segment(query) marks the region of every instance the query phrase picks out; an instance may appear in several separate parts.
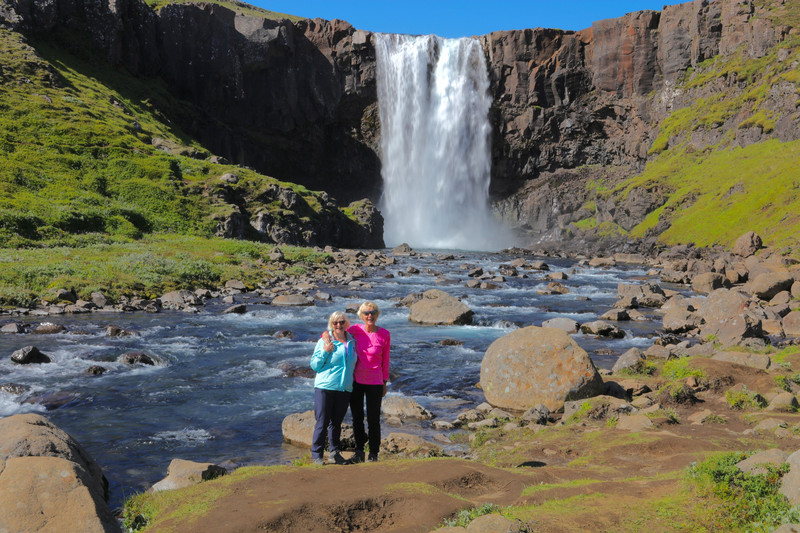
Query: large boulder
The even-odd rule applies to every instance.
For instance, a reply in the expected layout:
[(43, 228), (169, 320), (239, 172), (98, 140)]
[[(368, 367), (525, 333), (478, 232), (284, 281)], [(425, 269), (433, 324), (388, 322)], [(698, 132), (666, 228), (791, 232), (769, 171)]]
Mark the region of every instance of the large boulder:
[[(299, 447), (306, 448), (311, 448), (315, 423), (315, 418), (313, 409), (304, 412), (291, 414), (284, 418), (282, 425), (282, 433), (284, 441)], [(354, 448), (355, 442), (352, 427), (350, 424), (342, 424), (341, 443), (343, 448)]]
[(488, 402), (495, 406), (522, 412), (541, 403), (553, 412), (563, 407), (564, 401), (589, 397), (603, 393), (604, 384), (597, 370), (586, 352), (563, 330), (531, 326), (513, 331), (494, 341), (487, 350), (482, 361), (480, 383)]
[(0, 531), (51, 531), (116, 532), (122, 531), (107, 504), (108, 484), (99, 466), (83, 448), (66, 433), (38, 414), (22, 414), (0, 419), (0, 492), (4, 507), (0, 515)]
[(210, 463), (201, 463), (180, 459), (173, 459), (168, 468), (167, 477), (158, 482), (151, 487), (150, 492), (158, 492), (164, 490), (173, 490), (186, 487), (197, 484), (203, 481), (208, 481), (227, 474), (227, 470), (220, 466)]
[(733, 253), (742, 257), (749, 257), (756, 253), (762, 246), (762, 240), (758, 235), (751, 231), (749, 231), (738, 238), (733, 247)]
[(471, 324), (474, 312), (465, 304), (456, 298), (439, 289), (432, 289), (424, 292), (422, 298), (410, 306), (409, 321), (429, 325), (456, 325)]
[(618, 286), (618, 294), (620, 298), (635, 300), (639, 306), (648, 307), (659, 308), (666, 302), (667, 298), (663, 290), (658, 284), (653, 283), (649, 283), (641, 285), (619, 283)]
[(731, 283), (726, 277), (719, 273), (713, 272), (704, 272), (693, 277), (691, 281), (692, 288), (697, 292), (703, 294), (707, 294), (717, 289), (728, 287)]
[(389, 416), (395, 416), (401, 419), (411, 419), (428, 420), (434, 418), (433, 414), (411, 398), (400, 396), (387, 396), (382, 400), (381, 410), (384, 415)]
[(789, 291), (795, 281), (793, 276), (787, 271), (777, 271), (759, 274), (751, 283), (750, 287), (753, 294), (757, 297), (763, 300), (769, 300), (782, 291)]
[(800, 311), (792, 311), (783, 318), (783, 330), (786, 336), (795, 337), (800, 337)]

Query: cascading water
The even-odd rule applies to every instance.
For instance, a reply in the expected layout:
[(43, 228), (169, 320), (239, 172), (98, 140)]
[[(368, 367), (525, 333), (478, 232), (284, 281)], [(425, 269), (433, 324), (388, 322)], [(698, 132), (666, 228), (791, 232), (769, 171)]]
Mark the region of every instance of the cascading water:
[(507, 232), (490, 213), (488, 195), (491, 163), (488, 113), (491, 103), (485, 58), (479, 42), (473, 39), (445, 39), (432, 35), (419, 37), (379, 33), (376, 37), (378, 94), (382, 141), (382, 173), (384, 188), (380, 206), (384, 218), (385, 242), (390, 246), (406, 242), (415, 247), (475, 250), (498, 250), (511, 242)]

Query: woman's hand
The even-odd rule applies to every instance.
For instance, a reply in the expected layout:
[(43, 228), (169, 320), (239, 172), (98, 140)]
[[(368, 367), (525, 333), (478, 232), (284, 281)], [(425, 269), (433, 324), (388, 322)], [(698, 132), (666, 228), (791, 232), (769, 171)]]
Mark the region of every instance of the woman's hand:
[(330, 335), (328, 331), (325, 331), (322, 335), (323, 343), (324, 341), (323, 348), (325, 352), (332, 353), (334, 350), (334, 346)]

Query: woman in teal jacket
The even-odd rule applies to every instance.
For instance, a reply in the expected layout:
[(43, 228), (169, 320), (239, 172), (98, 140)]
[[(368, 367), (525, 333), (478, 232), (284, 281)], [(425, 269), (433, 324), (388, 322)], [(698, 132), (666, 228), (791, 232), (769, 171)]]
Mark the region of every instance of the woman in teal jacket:
[(325, 438), (328, 437), (330, 457), (330, 462), (337, 464), (348, 463), (340, 454), (340, 445), (341, 425), (348, 408), (353, 381), (353, 375), (356, 359), (355, 342), (347, 330), (350, 324), (345, 312), (337, 311), (330, 315), (328, 323), (329, 336), (318, 341), (311, 359), (310, 366), (317, 373), (314, 384), (315, 390), (315, 416), (316, 422), (312, 444), (312, 459), (314, 463), (323, 464)]

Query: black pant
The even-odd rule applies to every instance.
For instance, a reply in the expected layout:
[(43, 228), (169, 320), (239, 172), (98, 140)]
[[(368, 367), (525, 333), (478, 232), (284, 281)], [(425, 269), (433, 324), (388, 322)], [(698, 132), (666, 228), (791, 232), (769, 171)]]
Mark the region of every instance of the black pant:
[(370, 455), (377, 455), (380, 447), (381, 439), (381, 432), (380, 417), (383, 394), (383, 385), (365, 385), (354, 382), (350, 400), (350, 406), (352, 417), (356, 450), (363, 453), (367, 439), (364, 423), (364, 401), (366, 397), (366, 411), (368, 428), (369, 448)]
[(316, 421), (312, 443), (312, 458), (321, 459), (324, 453), (324, 446), (327, 435), (328, 438), (329, 449), (332, 455), (340, 451), (340, 445), (341, 425), (347, 410), (350, 392), (338, 391), (315, 388), (315, 415)]

